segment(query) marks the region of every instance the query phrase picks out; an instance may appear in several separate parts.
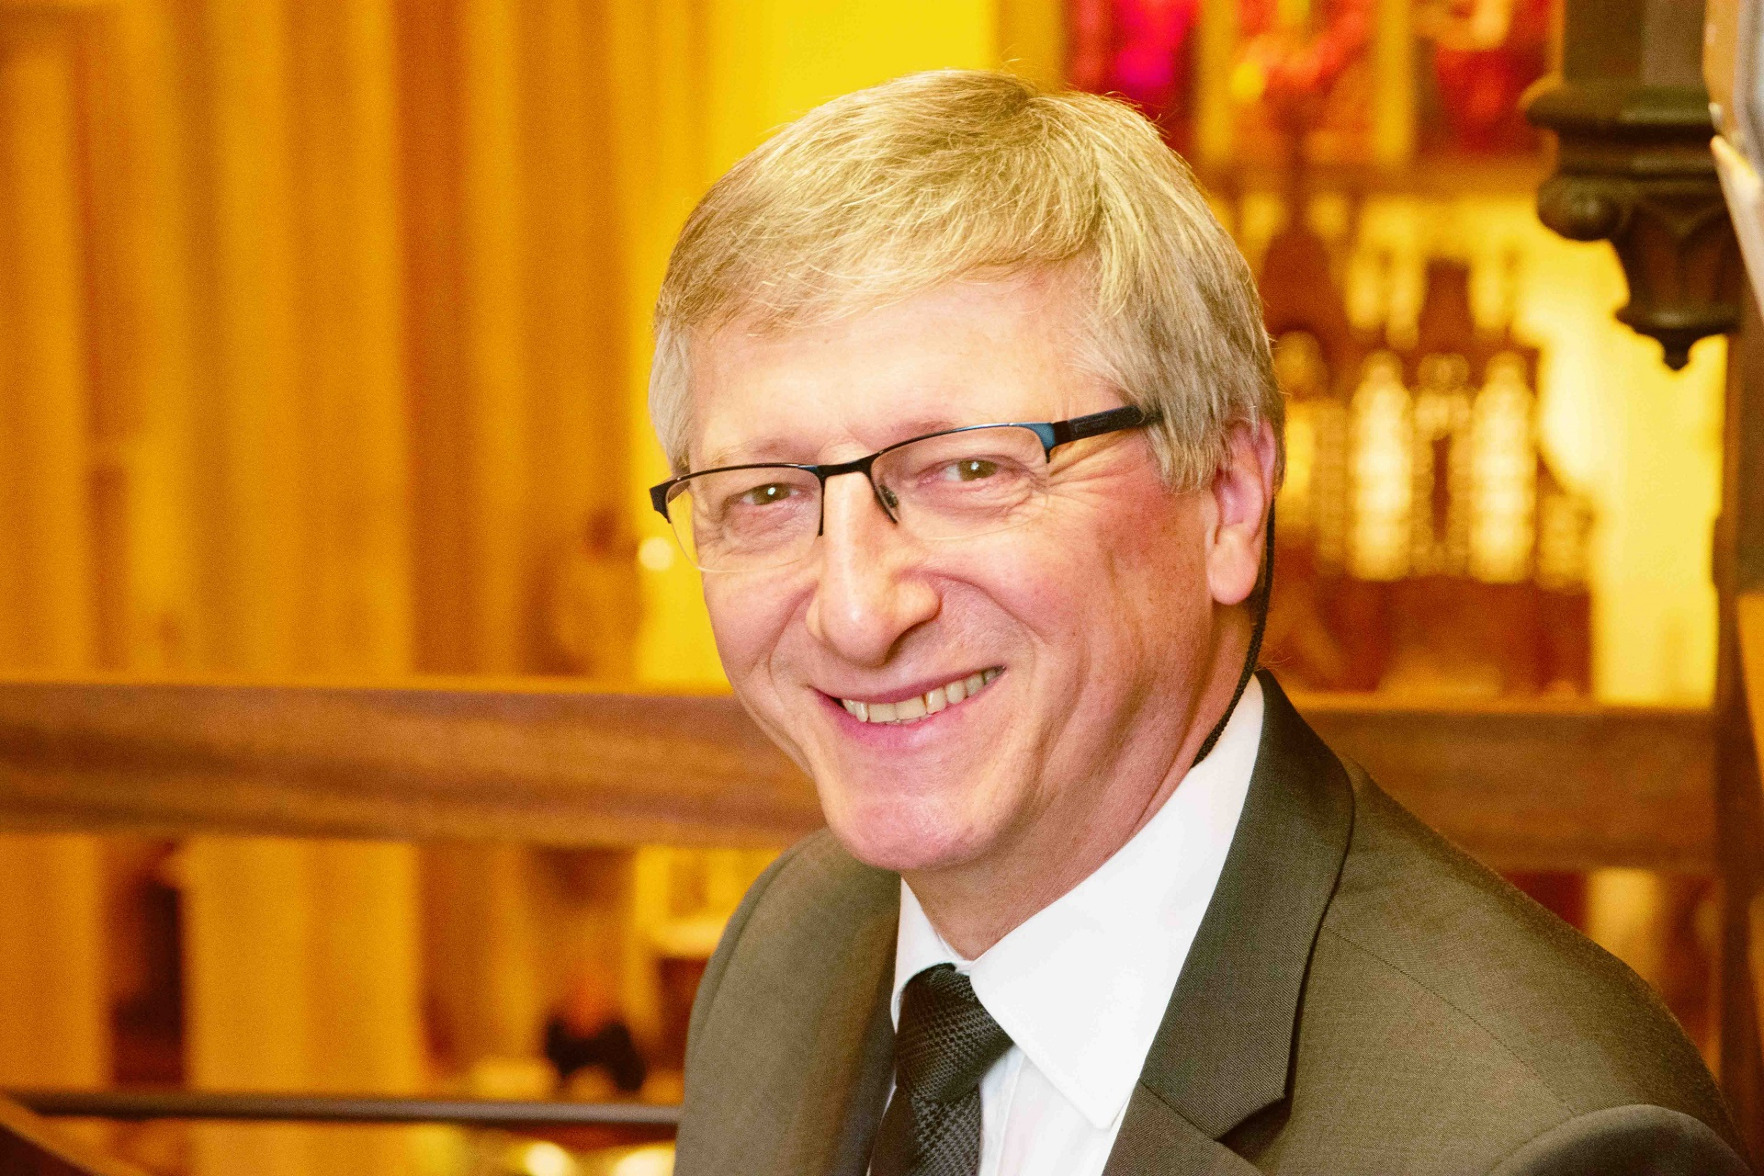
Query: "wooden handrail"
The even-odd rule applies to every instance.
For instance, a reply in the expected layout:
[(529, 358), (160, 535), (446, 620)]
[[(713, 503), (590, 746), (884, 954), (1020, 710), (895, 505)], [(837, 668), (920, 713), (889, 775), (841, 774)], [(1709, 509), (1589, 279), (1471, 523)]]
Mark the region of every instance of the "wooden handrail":
[(171, 1090), (20, 1090), (7, 1092), (7, 1097), (38, 1116), (88, 1117), (118, 1120), (216, 1120), (394, 1124), (437, 1123), (504, 1128), (543, 1128), (593, 1126), (678, 1127), (680, 1106), (622, 1102), (596, 1103), (541, 1100), (458, 1099), (241, 1093)]
[(727, 696), (629, 693), (539, 681), (378, 686), (15, 681), (0, 683), (0, 823), (12, 828), (275, 833), (306, 836), (504, 839), (559, 845), (701, 844), (760, 845), (788, 842), (820, 823), (812, 788)]
[(1367, 695), (1298, 695), (1293, 701), (1332, 748), (1362, 763), (1379, 783), (1430, 824), (1490, 865), (1503, 869), (1580, 870), (1620, 865), (1702, 875), (1714, 870), (1714, 720), (1706, 708), (1611, 706), (1584, 700), (1513, 700), (1480, 704), (1387, 700)]
[[(549, 680), (438, 680), (374, 686), (17, 679), (0, 682), (0, 828), (15, 830), (114, 830), (172, 835), (209, 832), (416, 839), (505, 839), (552, 845), (783, 845), (821, 824), (813, 787), (725, 695), (634, 692)], [(1407, 703), (1373, 695), (1304, 695), (1294, 700), (1333, 747), (1363, 763), (1386, 788), (1483, 860), (1503, 868), (1581, 868), (1616, 864), (1702, 872), (1711, 868), (1713, 736), (1709, 712), (1695, 709), (1609, 707), (1583, 702), (1521, 701), (1479, 706)]]

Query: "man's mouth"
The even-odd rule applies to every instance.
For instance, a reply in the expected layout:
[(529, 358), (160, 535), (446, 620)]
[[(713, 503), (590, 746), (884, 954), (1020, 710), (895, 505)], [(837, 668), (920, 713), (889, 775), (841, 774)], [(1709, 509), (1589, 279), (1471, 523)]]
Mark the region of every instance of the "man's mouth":
[(898, 724), (917, 722), (972, 698), (997, 678), (1001, 671), (996, 667), (973, 673), (935, 688), (919, 696), (891, 702), (867, 702), (843, 698), (838, 700), (847, 712), (863, 723)]

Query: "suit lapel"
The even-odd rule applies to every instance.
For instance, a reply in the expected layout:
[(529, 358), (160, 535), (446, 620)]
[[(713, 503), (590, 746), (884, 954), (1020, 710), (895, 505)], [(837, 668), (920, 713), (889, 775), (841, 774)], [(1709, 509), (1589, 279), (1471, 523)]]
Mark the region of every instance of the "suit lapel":
[[(818, 1012), (800, 1094), (782, 1169), (795, 1173), (834, 1176), (865, 1176), (872, 1141), (882, 1115), (892, 1073), (894, 1032), (890, 1010), (898, 904), (893, 900), (877, 908), (845, 949), (846, 964), (836, 971), (847, 979)], [(889, 874), (891, 897), (898, 898), (898, 878)]]
[(891, 1014), (891, 1000), (894, 974), (893, 953), (889, 950), (872, 1005), (862, 1049), (847, 1085), (848, 1093), (839, 1112), (840, 1124), (828, 1176), (865, 1176), (875, 1135), (884, 1112), (892, 1075), (895, 1032)]
[(892, 1032), (887, 1005), (898, 919), (899, 877), (857, 864), (824, 833), (793, 850), (735, 935), (718, 948), (724, 963), (698, 999), (706, 1007), (692, 1038), (677, 1162), (680, 1171), (713, 1176), (863, 1176), (863, 1163), (850, 1158), (866, 1150), (882, 1109), (892, 1058)]
[(1316, 934), (1339, 877), (1353, 823), (1353, 792), (1341, 764), (1291, 706), (1269, 673), (1260, 674), (1265, 706), (1263, 731), (1249, 791), (1225, 866), (1148, 1057), (1106, 1170), (1106, 1176), (1254, 1171), (1217, 1141), (1243, 1120), (1286, 1096), (1300, 997)]
[(1121, 1129), (1102, 1176), (1166, 1176), (1177, 1173), (1195, 1176), (1254, 1176), (1257, 1170), (1246, 1160), (1199, 1129), (1143, 1086), (1137, 1088), (1129, 1103)]

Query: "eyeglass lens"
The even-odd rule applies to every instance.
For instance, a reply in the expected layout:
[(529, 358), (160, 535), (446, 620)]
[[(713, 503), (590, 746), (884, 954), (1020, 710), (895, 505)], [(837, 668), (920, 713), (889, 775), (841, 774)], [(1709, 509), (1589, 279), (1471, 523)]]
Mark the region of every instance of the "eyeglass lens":
[[(929, 436), (883, 452), (871, 467), (871, 479), (898, 525), (918, 539), (938, 540), (967, 538), (1018, 525), (1029, 517), (1045, 498), (1048, 466), (1045, 447), (1034, 431), (1018, 426), (997, 426)], [(806, 558), (822, 525), (822, 483), (812, 471), (784, 466), (761, 466), (745, 469), (707, 472), (678, 482), (669, 503), (669, 517), (684, 551), (699, 568), (710, 571), (746, 571), (780, 566)]]

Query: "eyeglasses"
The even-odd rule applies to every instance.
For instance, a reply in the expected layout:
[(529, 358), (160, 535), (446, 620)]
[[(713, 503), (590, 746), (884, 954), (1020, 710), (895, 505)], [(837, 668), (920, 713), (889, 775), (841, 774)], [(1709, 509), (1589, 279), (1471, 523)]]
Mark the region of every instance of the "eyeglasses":
[(1158, 420), (1156, 414), (1130, 406), (1055, 422), (998, 424), (963, 427), (909, 439), (850, 462), (818, 465), (781, 463), (738, 465), (687, 474), (650, 488), (652, 506), (668, 520), (683, 551), (696, 566), (706, 572), (749, 572), (783, 567), (806, 558), (823, 527), (824, 487), (828, 478), (853, 473), (865, 475), (886, 517), (916, 538), (935, 541), (967, 539), (1017, 526), (1034, 517), (1047, 500), (1050, 458), (1054, 449), (1080, 439), (1143, 427)]

